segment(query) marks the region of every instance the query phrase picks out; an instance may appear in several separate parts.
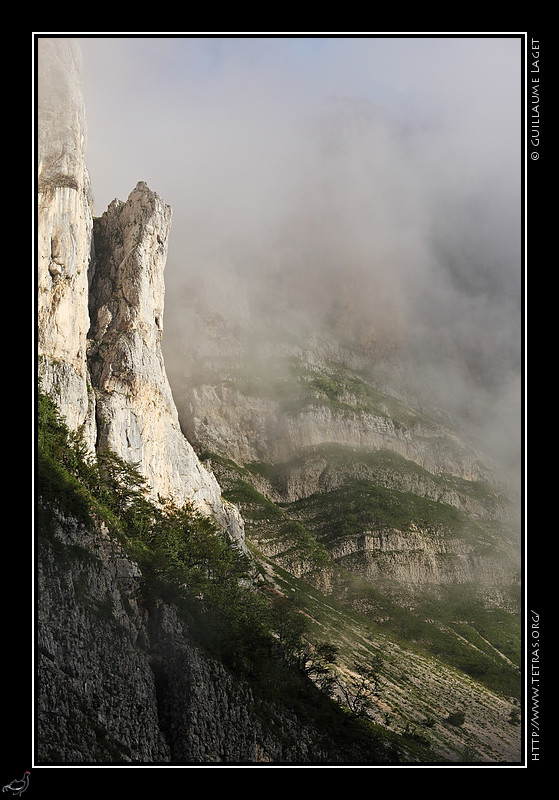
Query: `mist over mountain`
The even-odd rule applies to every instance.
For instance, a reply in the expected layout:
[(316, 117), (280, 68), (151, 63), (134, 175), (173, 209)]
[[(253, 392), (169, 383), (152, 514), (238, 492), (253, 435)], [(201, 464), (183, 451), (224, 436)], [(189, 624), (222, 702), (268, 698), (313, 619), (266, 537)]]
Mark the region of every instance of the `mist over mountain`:
[(520, 39), (511, 38), (241, 37), (81, 38), (90, 141), (88, 158), (98, 214), (120, 189), (126, 197), (133, 175), (145, 178), (173, 207), (173, 226), (166, 272), (165, 358), (172, 386), (186, 370), (199, 320), (193, 311), (220, 318), (249, 338), (249, 350), (263, 344), (278, 326), (300, 337), (327, 326), (360, 344), (375, 343), (375, 353), (398, 350), (398, 360), (439, 406), (460, 415), (492, 455), (514, 473), (518, 470), (520, 419), (521, 283)]
[(518, 503), (520, 432), (521, 239), (518, 93), (520, 38), (178, 37), (42, 38), (38, 41), (37, 326), (38, 763), (281, 764), (520, 763), (522, 539)]

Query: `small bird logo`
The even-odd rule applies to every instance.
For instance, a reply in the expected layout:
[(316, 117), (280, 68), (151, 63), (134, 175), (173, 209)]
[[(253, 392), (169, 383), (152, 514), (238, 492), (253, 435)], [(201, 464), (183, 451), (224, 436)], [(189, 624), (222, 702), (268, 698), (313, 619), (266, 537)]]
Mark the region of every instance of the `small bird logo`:
[(15, 780), (8, 784), (2, 787), (2, 792), (11, 791), (14, 796), (20, 796), (27, 788), (29, 784), (29, 771), (26, 771), (23, 776), (22, 780)]

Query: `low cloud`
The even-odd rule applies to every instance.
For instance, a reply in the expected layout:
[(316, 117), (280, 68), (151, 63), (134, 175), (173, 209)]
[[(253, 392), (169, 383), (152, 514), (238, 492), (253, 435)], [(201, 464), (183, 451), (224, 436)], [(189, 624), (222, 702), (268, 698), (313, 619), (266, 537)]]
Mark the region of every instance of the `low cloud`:
[(521, 273), (521, 39), (512, 37), (475, 38), (271, 37), (81, 38), (89, 135), (88, 159), (98, 215), (115, 196), (125, 199), (138, 180), (144, 180), (174, 208), (167, 269), (166, 342), (168, 370), (174, 372), (191, 343), (193, 308), (226, 317), (232, 325), (265, 331), (275, 316), (310, 327), (343, 320), (347, 334), (392, 342), (441, 404), (463, 415), (498, 458), (518, 467), (520, 434)]

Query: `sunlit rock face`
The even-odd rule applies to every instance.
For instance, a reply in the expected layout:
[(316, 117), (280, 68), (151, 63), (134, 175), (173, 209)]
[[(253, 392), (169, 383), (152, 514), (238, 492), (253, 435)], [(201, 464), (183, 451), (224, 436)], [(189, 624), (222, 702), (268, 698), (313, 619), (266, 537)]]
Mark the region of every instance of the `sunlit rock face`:
[(95, 437), (93, 396), (89, 386), (87, 361), (88, 307), (88, 271), (91, 259), (93, 217), (89, 177), (84, 161), (86, 142), (85, 114), (81, 90), (81, 54), (71, 39), (40, 39), (38, 67), (38, 127), (37, 282), (38, 343), (39, 371), (44, 389), (52, 394), (72, 430), (81, 429), (86, 443), (92, 449)]
[(213, 474), (202, 465), (180, 429), (177, 413), (165, 370), (161, 347), (163, 325), (164, 283), (163, 277), (172, 215), (170, 207), (144, 183), (140, 181), (125, 203), (115, 199), (95, 225), (95, 245), (96, 255), (90, 289), (91, 339), (90, 361), (92, 381), (96, 391), (98, 447), (110, 449), (128, 462), (137, 464), (147, 480), (154, 497), (172, 498), (178, 504), (190, 502), (203, 513), (214, 517), (234, 532), (238, 540), (242, 541), (242, 522), (235, 509), (223, 503), (220, 488)]
[(39, 44), (38, 119), (38, 193), (37, 222), (38, 290), (37, 297), (39, 375), (43, 390), (52, 395), (71, 431), (80, 432), (91, 453), (97, 447), (108, 447), (120, 457), (139, 466), (154, 498), (167, 498), (180, 505), (187, 502), (225, 527), (243, 547), (243, 521), (235, 508), (221, 499), (221, 491), (214, 475), (202, 465), (182, 433), (165, 370), (160, 343), (163, 329), (164, 273), (172, 211), (144, 182), (139, 183), (126, 202), (115, 200), (95, 225), (89, 175), (85, 165), (86, 125), (82, 88), (81, 53), (72, 39), (40, 39)]

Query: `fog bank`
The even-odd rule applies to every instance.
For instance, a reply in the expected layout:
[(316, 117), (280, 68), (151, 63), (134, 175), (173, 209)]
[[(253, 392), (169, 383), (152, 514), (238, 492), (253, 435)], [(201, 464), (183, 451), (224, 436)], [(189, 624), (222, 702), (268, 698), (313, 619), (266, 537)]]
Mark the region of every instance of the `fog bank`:
[(145, 180), (174, 210), (166, 273), (165, 354), (170, 380), (195, 341), (196, 311), (220, 317), (236, 329), (264, 335), (279, 321), (293, 332), (333, 323), (346, 337), (393, 346), (440, 404), (465, 415), (493, 455), (518, 468), (520, 433), (521, 278), (521, 42), (519, 38), (477, 37), (268, 37), (78, 38), (84, 57), (85, 97), (89, 132), (87, 160), (99, 215), (114, 197), (125, 199), (138, 180)]

